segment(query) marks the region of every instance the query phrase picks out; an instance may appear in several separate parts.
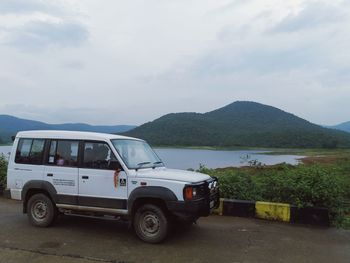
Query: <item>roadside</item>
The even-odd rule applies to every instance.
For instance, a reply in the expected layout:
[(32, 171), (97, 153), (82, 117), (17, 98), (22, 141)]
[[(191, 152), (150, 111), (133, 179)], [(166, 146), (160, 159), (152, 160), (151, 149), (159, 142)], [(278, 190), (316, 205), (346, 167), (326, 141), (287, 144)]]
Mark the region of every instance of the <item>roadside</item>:
[(55, 226), (50, 228), (37, 228), (29, 225), (26, 216), (21, 213), (21, 202), (0, 198), (0, 263), (15, 263), (46, 262), (128, 262), (132, 263), (145, 262), (287, 262), (350, 262), (350, 231), (332, 228), (322, 228), (294, 225), (253, 219), (233, 217), (215, 216), (200, 219), (198, 224), (186, 230), (179, 228), (163, 243), (158, 245), (145, 244), (136, 238), (125, 222), (68, 216), (60, 218)]
[[(297, 165), (280, 164), (267, 166), (260, 163), (256, 160), (250, 160), (247, 166), (241, 167), (232, 167), (213, 169), (209, 169), (204, 166), (200, 167), (199, 172), (205, 173), (219, 178), (220, 188), (220, 194), (223, 198), (253, 201), (262, 201), (282, 203), (293, 205), (299, 208), (327, 208), (330, 212), (331, 223), (336, 226), (348, 229), (350, 229), (350, 149), (324, 150), (308, 150), (292, 152), (295, 154), (299, 154), (306, 157), (301, 158), (301, 163)], [(291, 153), (282, 149), (278, 154), (286, 154)]]

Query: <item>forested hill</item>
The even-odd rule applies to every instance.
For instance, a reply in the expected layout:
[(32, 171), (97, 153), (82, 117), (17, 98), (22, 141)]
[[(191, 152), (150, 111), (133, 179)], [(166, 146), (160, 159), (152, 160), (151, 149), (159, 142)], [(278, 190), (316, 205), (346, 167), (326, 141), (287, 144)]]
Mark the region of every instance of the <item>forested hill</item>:
[(0, 143), (7, 143), (11, 142), (11, 136), (15, 135), (18, 131), (31, 130), (60, 130), (83, 131), (95, 132), (112, 133), (119, 133), (124, 132), (136, 127), (137, 126), (125, 125), (113, 125), (109, 126), (97, 125), (91, 125), (83, 123), (76, 123), (54, 124), (50, 124), (38, 121), (23, 119), (8, 115), (0, 115)]
[(350, 120), (349, 122), (345, 122), (335, 126), (331, 126), (330, 128), (336, 129), (348, 132), (350, 133)]
[(309, 122), (292, 114), (283, 111), (277, 108), (253, 102), (238, 101), (224, 107), (204, 114), (196, 113), (176, 113), (165, 115), (160, 118), (142, 125), (125, 133), (127, 135), (142, 138), (148, 141), (154, 145), (171, 146), (205, 146), (228, 147), (240, 146), (257, 147), (300, 147), (323, 148), (350, 147), (350, 134), (340, 131), (325, 128)]

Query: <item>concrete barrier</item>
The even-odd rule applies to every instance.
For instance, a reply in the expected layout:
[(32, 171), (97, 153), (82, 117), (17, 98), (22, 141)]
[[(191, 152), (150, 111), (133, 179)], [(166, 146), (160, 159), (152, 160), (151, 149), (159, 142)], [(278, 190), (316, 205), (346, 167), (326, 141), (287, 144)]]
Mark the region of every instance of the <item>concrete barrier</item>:
[(255, 214), (257, 218), (280, 221), (289, 222), (290, 220), (290, 206), (291, 205), (282, 203), (262, 202), (256, 202), (255, 205)]
[(292, 206), (291, 209), (291, 223), (309, 224), (322, 226), (326, 226), (326, 227), (330, 226), (330, 221), (329, 210), (326, 208), (313, 207), (305, 208), (297, 208), (296, 206)]
[(311, 207), (309, 208), (299, 208), (290, 204), (282, 203), (267, 202), (257, 201), (258, 202), (253, 201), (226, 199), (221, 198), (219, 208), (214, 211), (215, 214), (227, 216), (249, 217), (253, 217), (268, 220), (280, 221), (285, 222), (305, 224), (324, 226), (329, 226), (330, 224), (329, 210), (326, 208)]
[(231, 216), (246, 217), (254, 217), (255, 215), (255, 202), (251, 201), (239, 200), (235, 200), (225, 199), (223, 203), (223, 215)]

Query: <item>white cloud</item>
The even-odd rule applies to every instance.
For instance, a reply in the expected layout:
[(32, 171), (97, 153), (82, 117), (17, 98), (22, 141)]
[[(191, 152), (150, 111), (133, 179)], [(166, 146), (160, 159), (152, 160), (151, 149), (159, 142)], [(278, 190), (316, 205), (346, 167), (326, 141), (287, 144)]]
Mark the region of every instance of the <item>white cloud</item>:
[(314, 29), (318, 27), (329, 26), (333, 26), (334, 22), (336, 24), (341, 23), (348, 18), (347, 16), (348, 10), (343, 9), (344, 3), (341, 3), (340, 5), (333, 2), (329, 2), (315, 1), (316, 2), (311, 1), (310, 3), (305, 3), (302, 9), (296, 14), (291, 14), (286, 17), (278, 24), (271, 31), (278, 32), (294, 32), (299, 30), (303, 30)]
[(350, 39), (350, 5), (344, 1), (280, 0), (221, 1), (213, 0), (152, 0), (146, 1), (76, 0), (62, 1), (16, 0), (0, 5), (0, 81), (1, 85), (0, 112), (4, 113), (36, 118), (51, 122), (75, 122), (84, 121), (99, 124), (115, 124), (119, 123), (140, 124), (158, 117), (163, 114), (176, 111), (195, 111), (204, 112), (227, 104), (235, 100), (254, 100), (282, 108), (314, 122), (329, 124), (349, 120), (349, 109), (345, 106), (350, 97), (349, 81), (350, 57), (348, 50)]
[(65, 22), (55, 23), (38, 21), (34, 21), (17, 28), (13, 28), (9, 29), (5, 38), (5, 44), (23, 51), (32, 52), (42, 51), (50, 47), (75, 47), (80, 45), (88, 39), (88, 31), (80, 24), (72, 22)]
[(1, 0), (0, 9), (0, 14), (12, 14), (14, 13), (19, 14), (23, 14), (37, 12), (53, 13), (55, 14), (64, 12), (63, 11), (63, 7), (57, 1), (53, 0), (48, 1), (40, 0)]

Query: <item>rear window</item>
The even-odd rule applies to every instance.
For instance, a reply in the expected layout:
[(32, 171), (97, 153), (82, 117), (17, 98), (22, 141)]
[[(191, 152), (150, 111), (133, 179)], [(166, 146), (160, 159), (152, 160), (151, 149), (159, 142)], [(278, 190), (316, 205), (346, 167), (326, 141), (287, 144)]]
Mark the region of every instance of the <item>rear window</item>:
[(29, 164), (42, 164), (45, 140), (43, 139), (20, 139), (18, 145), (16, 153), (15, 161), (16, 163)]

